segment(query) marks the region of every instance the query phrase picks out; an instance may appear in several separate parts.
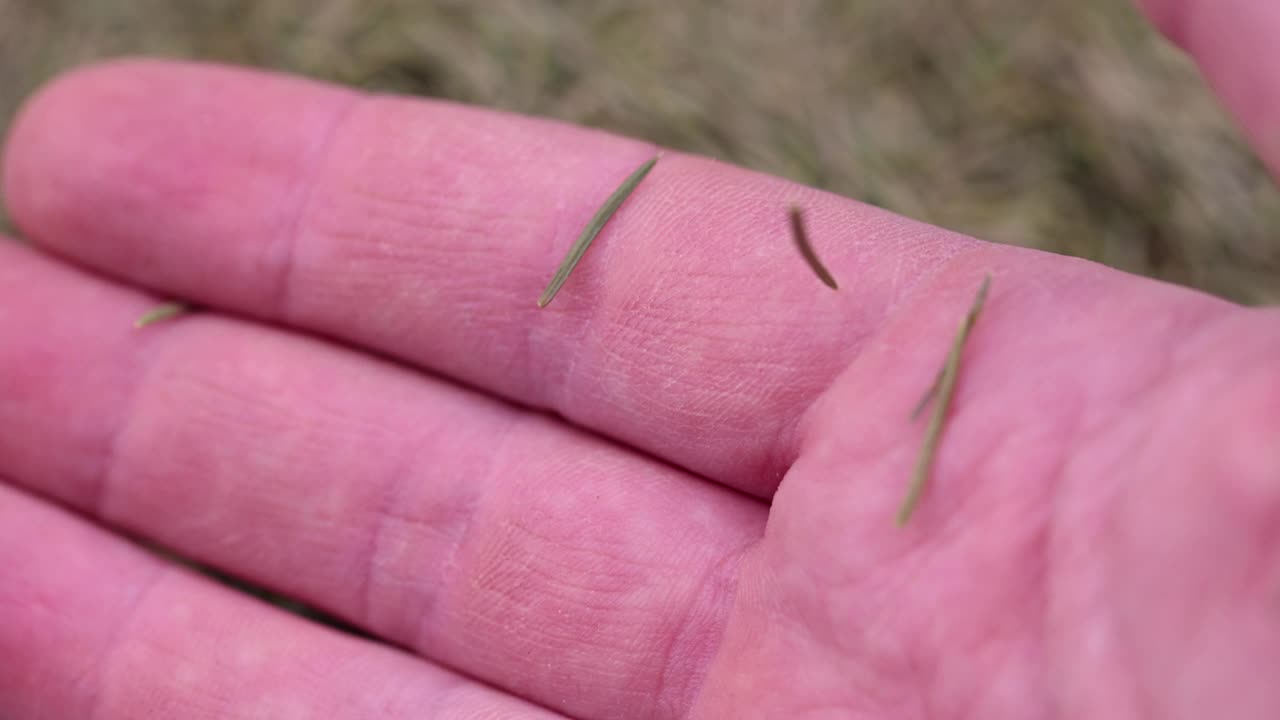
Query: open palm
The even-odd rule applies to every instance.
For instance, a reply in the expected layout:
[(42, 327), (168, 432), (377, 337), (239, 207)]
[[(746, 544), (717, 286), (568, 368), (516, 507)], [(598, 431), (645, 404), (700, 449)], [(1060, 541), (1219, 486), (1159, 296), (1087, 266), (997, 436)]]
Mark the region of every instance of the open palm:
[[(670, 152), (624, 206), (550, 309), (533, 304), (563, 252), (604, 196), (654, 149), (592, 131), (441, 103), (368, 97), (287, 77), (205, 66), (134, 62), (92, 68), (60, 80), (30, 103), (7, 143), (3, 186), (15, 220), (44, 251), (0, 244), (0, 714), (5, 718), (263, 717), (898, 718), (1276, 718), (1280, 695), (1280, 317), (1070, 259), (981, 243), (802, 187)], [(1224, 95), (1273, 161), (1280, 83), (1228, 46), (1280, 31), (1277, 5), (1236, 0), (1214, 15), (1154, 7), (1203, 59), (1210, 79), (1248, 77), (1249, 97)], [(992, 296), (973, 336), (931, 489), (907, 528), (893, 523), (922, 435), (907, 416), (941, 363), (955, 328), (984, 272), (993, 274)], [(121, 535), (138, 537), (320, 608), (368, 634), (346, 635), (246, 597), (139, 548)], [(814, 279), (788, 242), (785, 207), (795, 201), (808, 208), (812, 236), (844, 289), (834, 294)], [(131, 323), (157, 300), (139, 287), (191, 299), (208, 310), (136, 332)]]

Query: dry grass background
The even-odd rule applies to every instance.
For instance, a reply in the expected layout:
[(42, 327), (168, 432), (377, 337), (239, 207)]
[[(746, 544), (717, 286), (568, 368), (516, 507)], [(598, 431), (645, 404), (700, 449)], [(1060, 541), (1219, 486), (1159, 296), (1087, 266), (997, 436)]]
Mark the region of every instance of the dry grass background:
[(1280, 302), (1280, 195), (1186, 60), (1151, 31), (1126, 0), (952, 0), (942, 3), (913, 0), (758, 0), (642, 3), (619, 0), (188, 0), (0, 0), (0, 123), (6, 123), (25, 94), (58, 71), (92, 59), (123, 54), (149, 54), (228, 61), (282, 69), (367, 88), (450, 98), (604, 128), (794, 179), (980, 237), (1078, 255), (1248, 302)]

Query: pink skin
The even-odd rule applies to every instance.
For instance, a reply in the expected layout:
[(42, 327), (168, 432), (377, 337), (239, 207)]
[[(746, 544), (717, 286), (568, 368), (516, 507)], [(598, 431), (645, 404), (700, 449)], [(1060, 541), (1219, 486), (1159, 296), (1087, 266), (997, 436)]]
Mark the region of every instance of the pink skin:
[[(547, 311), (533, 303), (583, 221), (652, 147), (587, 130), (440, 103), (368, 97), (291, 78), (204, 66), (129, 61), (63, 77), (28, 104), (7, 142), (3, 188), (14, 219), (43, 252), (0, 246), (0, 717), (181, 717), (980, 718), (1277, 718), (1280, 703), (1280, 317), (1066, 258), (981, 243), (842, 199), (698, 158), (669, 152), (626, 204)], [(1280, 56), (1262, 63), (1280, 29), (1275, 2), (1150, 2), (1148, 10), (1195, 54), (1273, 167), (1279, 167)], [(983, 271), (994, 273), (992, 296), (972, 338), (933, 484), (909, 528), (893, 526), (922, 432), (905, 418), (940, 362)], [(302, 599), (404, 649), (341, 635), (227, 590), (136, 548), (114, 532), (139, 537)], [(787, 240), (786, 205), (808, 206), (810, 233), (843, 289), (833, 294), (811, 275)], [(157, 299), (142, 289), (195, 300), (210, 311), (135, 332), (130, 324)]]

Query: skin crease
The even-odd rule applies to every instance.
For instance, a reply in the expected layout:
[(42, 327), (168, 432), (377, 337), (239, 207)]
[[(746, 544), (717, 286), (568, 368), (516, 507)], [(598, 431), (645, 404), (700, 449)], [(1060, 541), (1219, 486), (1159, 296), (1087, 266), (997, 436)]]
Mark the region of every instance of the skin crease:
[[(597, 203), (654, 148), (595, 132), (442, 103), (369, 97), (293, 78), (208, 66), (136, 61), (89, 68), (55, 82), (26, 105), (4, 146), (3, 192), (14, 220), (38, 249), (0, 244), (0, 638), (0, 716), (17, 720), (75, 717), (810, 718), (1276, 718), (1280, 704), (1280, 542), (1280, 313), (1246, 308), (1084, 262), (975, 241), (851, 202), (700, 158), (668, 152), (608, 225), (548, 310), (533, 302)], [(1272, 168), (1280, 62), (1262, 63), (1280, 24), (1273, 2), (1151, 2), (1146, 8), (1197, 60)], [(906, 529), (893, 524), (922, 434), (906, 417), (935, 372), (984, 272), (993, 274), (990, 298), (971, 336), (930, 488)], [(341, 635), (222, 588), (134, 546), (138, 537), (309, 602), (387, 642)], [(841, 292), (819, 284), (788, 242), (786, 207), (799, 202)], [(136, 331), (131, 324), (158, 301), (150, 292), (191, 300), (207, 310)]]

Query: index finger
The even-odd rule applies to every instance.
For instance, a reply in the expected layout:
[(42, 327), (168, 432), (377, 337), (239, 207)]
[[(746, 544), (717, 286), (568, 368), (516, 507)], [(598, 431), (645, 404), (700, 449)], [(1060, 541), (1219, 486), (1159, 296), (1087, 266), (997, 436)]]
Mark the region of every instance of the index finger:
[[(209, 306), (240, 312), (349, 341), (531, 406), (545, 408), (711, 478), (760, 494), (769, 494), (794, 455), (805, 410), (888, 322), (947, 337), (981, 272), (996, 271), (997, 295), (1013, 290), (998, 277), (1005, 266), (1033, 290), (1021, 300), (1022, 317), (1034, 317), (1063, 288), (1088, 284), (1095, 302), (1129, 278), (1033, 252), (983, 244), (859, 204), (708, 160), (668, 153), (622, 207), (550, 308), (539, 311), (534, 302), (582, 226), (621, 179), (655, 153), (651, 146), (575, 127), (443, 103), (365, 96), (292, 78), (208, 66), (134, 62), (81, 71), (56, 83), (28, 105), (10, 137), (4, 179), (14, 219), (39, 244), (98, 269)], [(793, 203), (805, 207), (812, 241), (845, 290), (834, 294), (814, 278), (790, 242), (787, 209)], [(936, 343), (895, 349), (902, 373), (925, 388), (943, 354)]]

